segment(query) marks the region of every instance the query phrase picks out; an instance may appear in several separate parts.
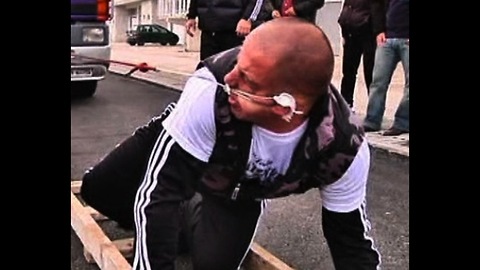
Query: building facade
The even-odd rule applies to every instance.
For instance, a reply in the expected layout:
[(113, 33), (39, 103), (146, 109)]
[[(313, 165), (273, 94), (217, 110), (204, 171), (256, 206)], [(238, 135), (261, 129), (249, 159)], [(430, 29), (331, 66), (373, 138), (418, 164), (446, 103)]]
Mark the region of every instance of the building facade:
[[(185, 29), (186, 16), (190, 0), (112, 0), (113, 4), (112, 35), (113, 42), (126, 42), (126, 31), (133, 29), (139, 24), (147, 24), (154, 23), (162, 25), (175, 33), (179, 36), (179, 43), (186, 51), (198, 51), (200, 42), (200, 33), (196, 33), (193, 38), (187, 35)], [(318, 11), (316, 24), (322, 27), (331, 40), (335, 54), (339, 54), (341, 47), (341, 39), (340, 30), (337, 21), (340, 10), (343, 3), (342, 0), (326, 0), (323, 8)]]
[(125, 33), (129, 30), (135, 29), (138, 24), (149, 24), (153, 23), (161, 25), (176, 33), (180, 38), (179, 44), (185, 45), (185, 30), (184, 26), (185, 22), (185, 18), (188, 8), (189, 0), (113, 0), (113, 13), (114, 15), (112, 21), (112, 38), (113, 42), (125, 42), (127, 37)]

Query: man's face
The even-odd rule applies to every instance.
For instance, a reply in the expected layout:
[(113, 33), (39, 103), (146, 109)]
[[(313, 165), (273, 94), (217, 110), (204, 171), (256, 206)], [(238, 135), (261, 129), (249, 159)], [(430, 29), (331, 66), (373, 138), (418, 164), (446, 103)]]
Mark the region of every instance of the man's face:
[[(252, 122), (257, 124), (266, 121), (272, 117), (278, 117), (278, 115), (274, 115), (272, 111), (275, 102), (270, 99), (262, 99), (261, 96), (270, 97), (275, 94), (273, 86), (274, 79), (271, 72), (274, 68), (274, 60), (266, 54), (253, 42), (249, 42), (247, 38), (237, 58), (237, 63), (233, 70), (226, 75), (224, 79), (226, 84), (234, 89), (238, 89), (247, 94), (252, 94), (247, 96), (232, 93), (229, 98), (232, 113), (239, 119)], [(260, 96), (258, 99), (254, 96)]]

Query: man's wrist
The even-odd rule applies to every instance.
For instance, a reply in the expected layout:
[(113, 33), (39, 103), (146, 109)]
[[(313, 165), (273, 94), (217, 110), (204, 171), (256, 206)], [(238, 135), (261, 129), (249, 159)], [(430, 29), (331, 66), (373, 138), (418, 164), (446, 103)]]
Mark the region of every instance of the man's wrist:
[(252, 19), (249, 17), (244, 17), (246, 16), (242, 17), (242, 19), (247, 21), (252, 22)]

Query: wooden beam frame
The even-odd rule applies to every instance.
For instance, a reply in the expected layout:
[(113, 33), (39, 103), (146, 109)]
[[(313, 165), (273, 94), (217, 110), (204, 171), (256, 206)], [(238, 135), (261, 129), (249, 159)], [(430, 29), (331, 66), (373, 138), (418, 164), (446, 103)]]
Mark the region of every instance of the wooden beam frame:
[[(103, 220), (109, 219), (91, 207), (83, 205), (76, 196), (80, 191), (82, 181), (71, 181), (71, 225), (77, 235), (84, 246), (84, 255), (87, 262), (91, 263), (95, 263), (103, 270), (131, 270), (131, 266), (126, 259), (133, 257), (133, 238), (129, 238), (112, 241), (107, 237), (97, 222)], [(295, 270), (256, 243), (253, 243), (247, 256), (244, 263), (245, 268), (249, 270)]]
[(71, 192), (71, 225), (74, 230), (87, 251), (89, 252), (101, 270), (131, 270), (131, 266), (126, 260), (116, 247), (104, 233), (103, 231), (87, 210), (76, 197), (76, 195)]

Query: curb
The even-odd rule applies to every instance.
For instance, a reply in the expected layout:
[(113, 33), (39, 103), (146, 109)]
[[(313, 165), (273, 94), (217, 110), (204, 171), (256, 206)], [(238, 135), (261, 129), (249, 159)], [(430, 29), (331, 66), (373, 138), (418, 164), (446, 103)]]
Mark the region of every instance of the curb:
[[(111, 64), (108, 72), (117, 75), (125, 77), (123, 78), (135, 79), (133, 80), (144, 82), (152, 85), (164, 87), (174, 91), (181, 92), (182, 90), (182, 84), (178, 82), (185, 80), (186, 82), (186, 78), (181, 78), (183, 76), (165, 72), (159, 72), (154, 74), (164, 74), (168, 77), (172, 77), (175, 76), (180, 78), (174, 79), (170, 78), (170, 80), (160, 81), (153, 76), (149, 76), (148, 74), (142, 73), (138, 71), (135, 73), (127, 77), (123, 76), (130, 71), (130, 69), (115, 65), (116, 64)], [(142, 75), (136, 75), (140, 73)], [(150, 72), (150, 74), (152, 73), (154, 72)]]
[[(367, 138), (371, 147), (375, 150), (404, 159), (409, 159), (409, 137), (399, 136), (387, 137), (383, 136), (378, 132), (367, 132)], [(181, 92), (188, 77), (187, 76), (166, 72), (152, 72), (142, 73), (137, 71), (128, 77), (132, 79), (150, 84), (164, 87), (170, 90)], [(130, 69), (116, 64), (112, 64), (108, 71), (113, 74), (122, 76), (121, 75), (127, 74)], [(162, 77), (161, 81), (157, 78)], [(162, 76), (158, 74), (164, 74)]]
[(404, 159), (409, 159), (409, 139), (401, 136), (386, 137), (380, 134), (380, 132), (367, 132), (367, 138), (370, 145), (375, 149), (379, 149), (388, 154), (400, 157)]

